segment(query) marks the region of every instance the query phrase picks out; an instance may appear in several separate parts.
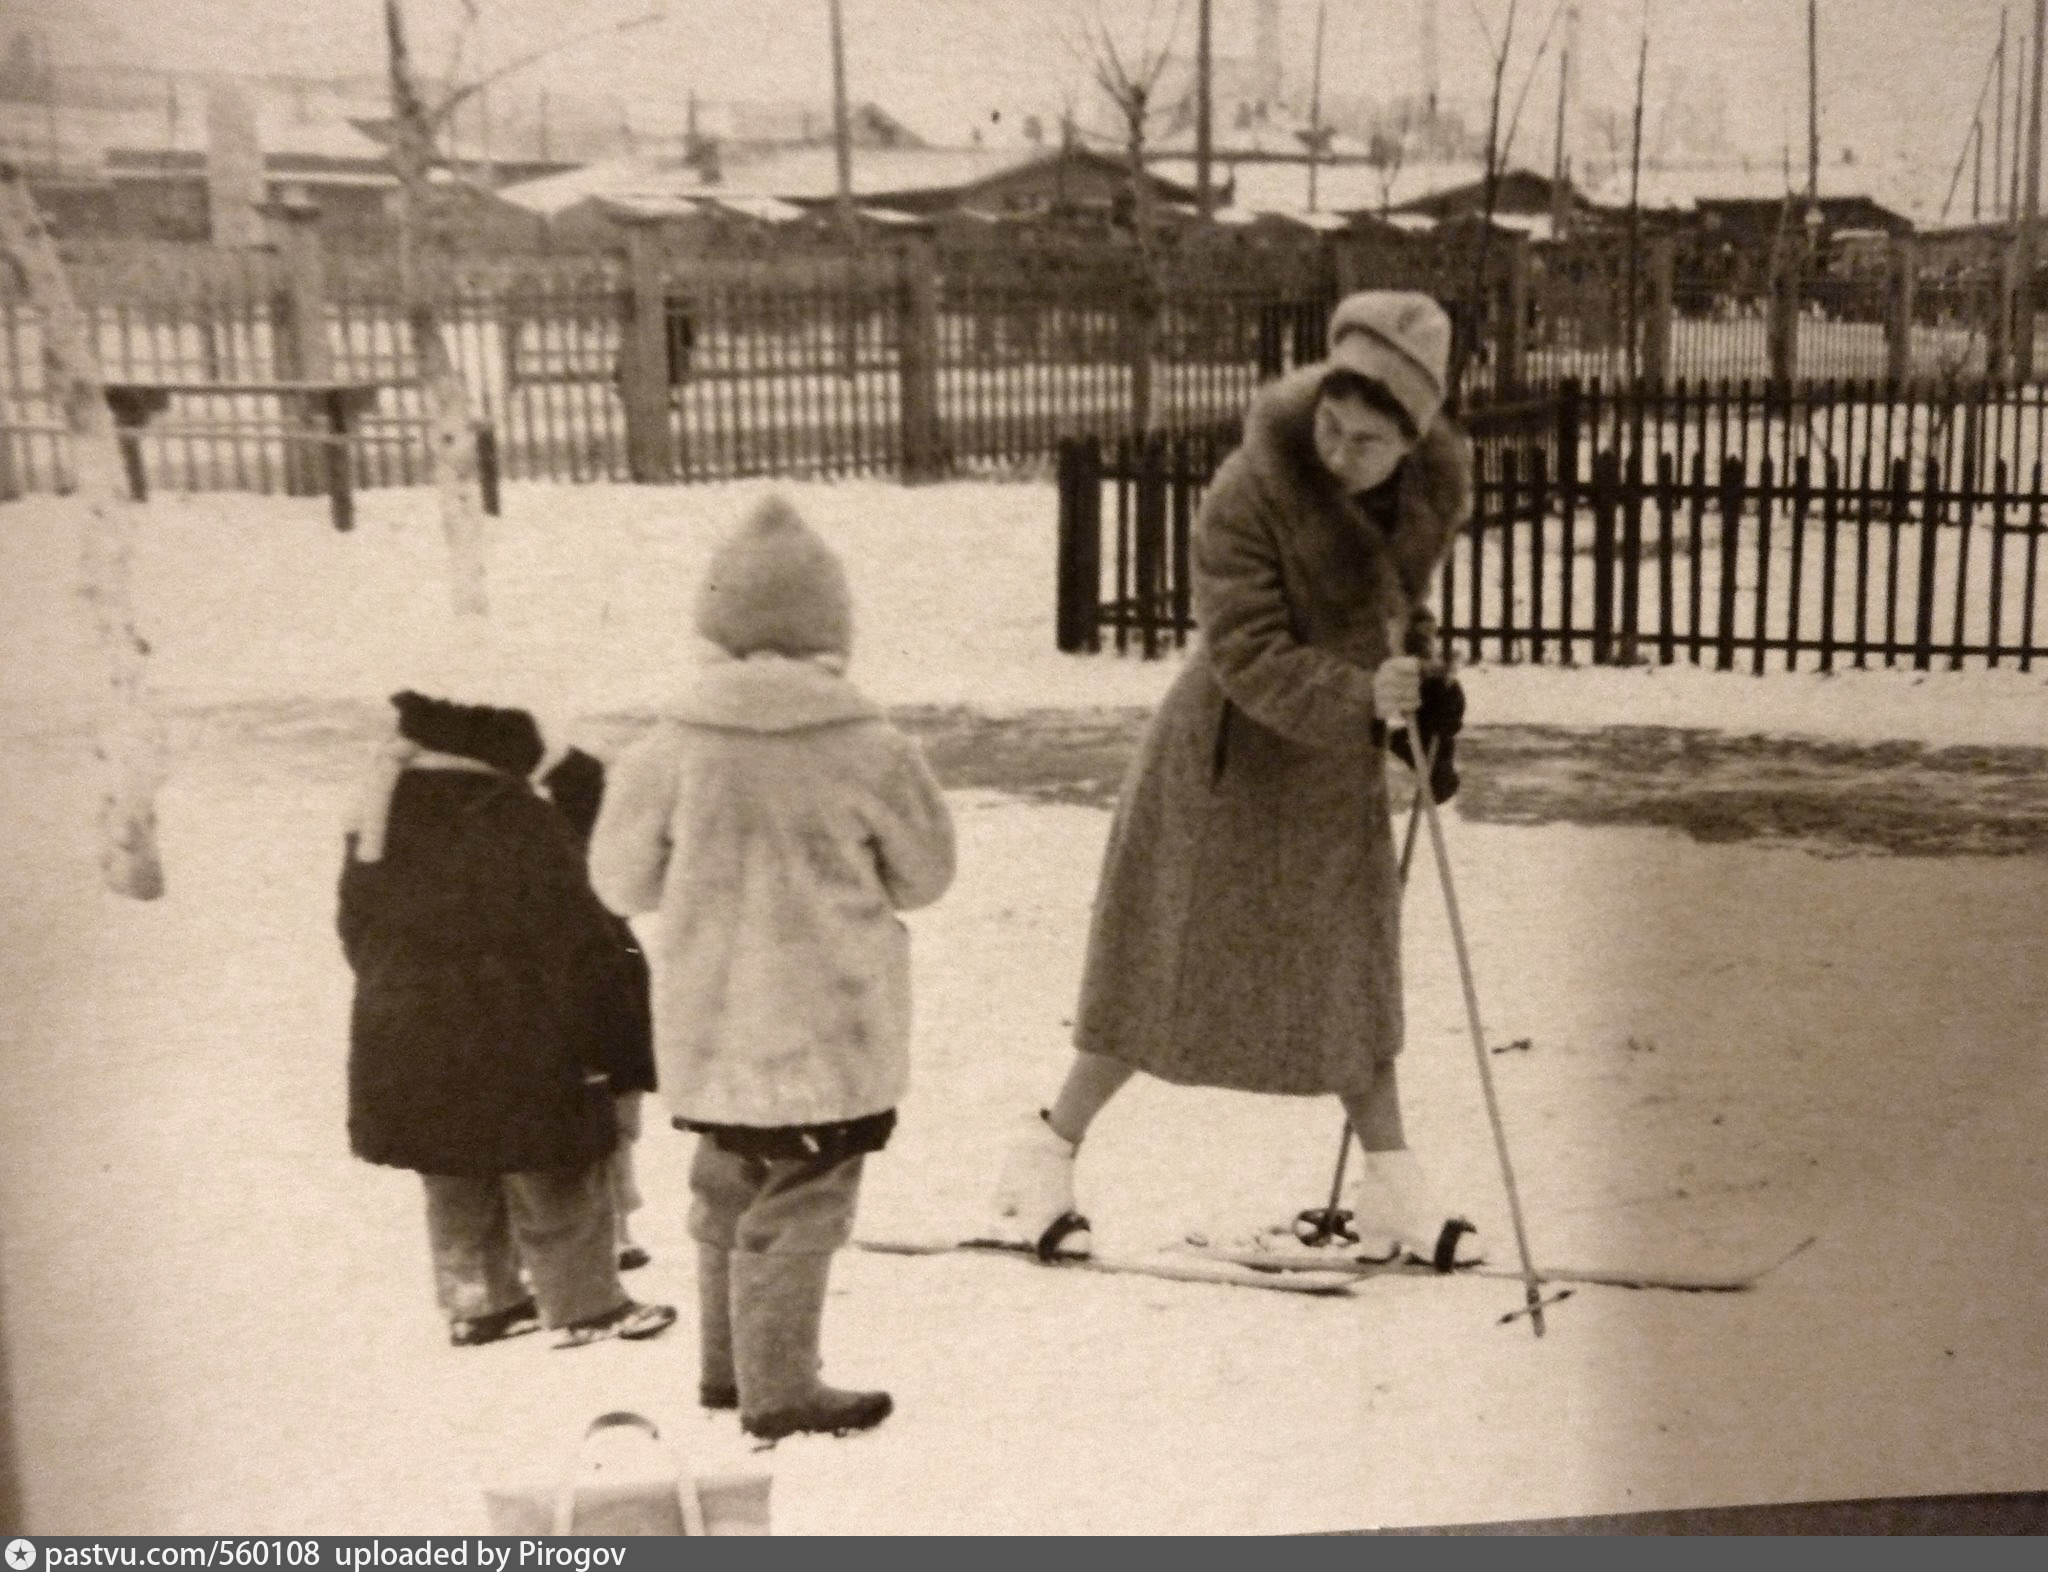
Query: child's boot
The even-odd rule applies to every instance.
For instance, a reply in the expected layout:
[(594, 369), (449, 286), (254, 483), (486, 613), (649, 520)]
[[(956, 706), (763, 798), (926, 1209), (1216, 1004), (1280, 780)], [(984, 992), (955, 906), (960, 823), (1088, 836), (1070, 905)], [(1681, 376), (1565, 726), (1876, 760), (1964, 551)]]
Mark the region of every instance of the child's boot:
[(726, 1410), (738, 1408), (739, 1394), (733, 1354), (729, 1252), (722, 1246), (698, 1242), (698, 1282), (700, 1374), (699, 1404), (706, 1409)]
[(840, 1390), (819, 1380), (819, 1348), (823, 1304), (832, 1258), (830, 1253), (772, 1254), (738, 1251), (731, 1254), (732, 1330), (742, 1429), (768, 1441), (803, 1432), (845, 1434), (870, 1428), (891, 1414), (893, 1403), (888, 1392)]
[(1062, 1139), (1042, 1113), (1034, 1115), (1005, 1148), (994, 1200), (994, 1216), (989, 1238), (1029, 1246), (1042, 1257), (1090, 1255), (1093, 1246), (1088, 1221), (1076, 1209), (1073, 1176), (1078, 1144)]

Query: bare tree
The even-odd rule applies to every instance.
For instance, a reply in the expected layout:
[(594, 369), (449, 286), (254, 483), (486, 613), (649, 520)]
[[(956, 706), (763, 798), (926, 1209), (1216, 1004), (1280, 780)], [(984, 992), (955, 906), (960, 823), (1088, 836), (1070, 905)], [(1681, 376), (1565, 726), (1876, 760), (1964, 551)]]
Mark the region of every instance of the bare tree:
[(106, 665), (106, 704), (95, 730), (95, 752), (103, 767), (99, 815), (99, 859), (103, 882), (114, 894), (153, 901), (164, 893), (165, 881), (158, 843), (155, 797), (165, 771), (162, 726), (145, 692), (150, 647), (137, 628), (132, 595), (132, 560), (139, 510), (131, 501), (92, 336), (51, 236), (30, 195), (26, 178), (11, 164), (0, 164), (0, 256), (41, 318), (42, 353), (47, 382), (71, 437), (75, 499), (84, 516), (81, 538), (81, 594), (91, 610)]
[(397, 210), (400, 309), (406, 321), (429, 418), (429, 469), (437, 487), (442, 525), (449, 552), (452, 603), (459, 616), (488, 615), (485, 531), (475, 465), (475, 430), (466, 386), (441, 328), (447, 281), (445, 234), (436, 222), (442, 192), (434, 177), (457, 110), (497, 82), (575, 44), (661, 19), (660, 11), (584, 30), (464, 81), (463, 59), (480, 16), (478, 0), (459, 0), (463, 16), (454, 33), (449, 66), (433, 92), (414, 68), (402, 0), (384, 0), (391, 115), (387, 156), (398, 183)]
[(1180, 106), (1166, 100), (1161, 85), (1174, 59), (1174, 43), (1181, 26), (1185, 0), (1177, 0), (1164, 31), (1159, 29), (1159, 0), (1149, 0), (1141, 29), (1121, 40), (1107, 21), (1099, 0), (1081, 26), (1081, 44), (1069, 43), (1069, 51), (1083, 56), (1089, 75), (1116, 115), (1130, 181), (1133, 225), (1141, 251), (1151, 245), (1151, 188), (1145, 172), (1146, 151), (1156, 126), (1170, 123)]
[(1477, 245), (1473, 249), (1472, 306), (1465, 331), (1459, 335), (1452, 373), (1452, 388), (1458, 387), (1484, 321), (1489, 275), (1489, 254), (1500, 185), (1530, 91), (1568, 0), (1556, 0), (1511, 106), (1504, 101), (1521, 0), (1509, 0), (1498, 39), (1476, 0), (1467, 0), (1485, 43), (1491, 68), (1487, 129), (1484, 144), (1481, 223)]
[(1130, 186), (1130, 214), (1142, 298), (1133, 304), (1131, 421), (1134, 431), (1150, 431), (1157, 425), (1158, 413), (1153, 395), (1153, 374), (1161, 292), (1151, 185), (1145, 166), (1146, 152), (1155, 124), (1170, 123), (1180, 106), (1166, 100), (1161, 85), (1174, 58), (1174, 41), (1181, 28), (1184, 0), (1176, 0), (1168, 25), (1159, 28), (1159, 0), (1148, 0), (1143, 24), (1134, 39), (1128, 36), (1120, 42), (1097, 0), (1080, 30), (1081, 41), (1068, 40), (1069, 51), (1082, 59), (1092, 80), (1110, 104), (1118, 119)]

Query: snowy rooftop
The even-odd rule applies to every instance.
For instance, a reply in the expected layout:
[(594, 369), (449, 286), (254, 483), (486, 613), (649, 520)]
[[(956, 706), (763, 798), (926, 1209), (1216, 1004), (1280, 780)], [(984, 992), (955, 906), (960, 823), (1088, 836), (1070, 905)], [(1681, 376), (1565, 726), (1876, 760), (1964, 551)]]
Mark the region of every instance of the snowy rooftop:
[[(209, 143), (206, 95), (189, 89), (177, 98), (175, 115), (169, 97), (159, 109), (102, 110), (59, 105), (54, 111), (43, 104), (0, 99), (0, 146), (16, 147), (32, 158), (53, 141), (72, 158), (97, 163), (112, 153), (135, 155), (204, 155)], [(285, 103), (255, 97), (250, 103), (259, 146), (266, 154), (341, 160), (382, 161), (385, 149), (343, 117), (331, 116), (298, 117)]]

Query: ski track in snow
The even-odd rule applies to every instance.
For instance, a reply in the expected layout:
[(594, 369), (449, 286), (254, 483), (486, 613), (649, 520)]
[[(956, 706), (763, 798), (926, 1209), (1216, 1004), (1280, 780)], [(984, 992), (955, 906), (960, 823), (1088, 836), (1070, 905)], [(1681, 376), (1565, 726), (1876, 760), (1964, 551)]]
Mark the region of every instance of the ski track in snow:
[[(100, 894), (91, 855), (91, 642), (68, 592), (76, 545), (61, 505), (40, 499), (0, 509), (0, 727), (12, 741), (0, 934), (0, 1304), (31, 1525), (55, 1533), (477, 1532), (484, 1481), (553, 1481), (581, 1422), (611, 1406), (650, 1411), (704, 1469), (769, 1469), (778, 1532), (1275, 1532), (1930, 1491), (2038, 1488), (2048, 1445), (2048, 1234), (2037, 1131), (2048, 1112), (2048, 986), (2036, 961), (2048, 866), (2038, 854), (1813, 857), (1797, 847), (1562, 821), (1588, 777), (1568, 741), (1652, 798), (1724, 769), (1766, 794), (1801, 768), (1885, 769), (1957, 748), (2003, 750), (1928, 810), (1962, 817), (1977, 786), (2024, 792), (2048, 689), (2020, 672), (1737, 676), (1687, 672), (1472, 668), (1471, 817), (1446, 820), (1485, 1025), (1498, 1084), (1535, 1253), (1546, 1260), (1717, 1263), (1820, 1236), (1753, 1293), (1710, 1297), (1582, 1287), (1532, 1339), (1513, 1282), (1382, 1280), (1336, 1302), (1125, 1278), (1057, 1276), (1008, 1260), (843, 1257), (827, 1314), (828, 1375), (889, 1385), (899, 1413), (872, 1435), (748, 1449), (731, 1418), (696, 1412), (690, 1321), (653, 1343), (555, 1353), (542, 1338), (455, 1352), (434, 1319), (416, 1181), (347, 1156), (341, 1076), (349, 982), (331, 933), (339, 822), (384, 691), (466, 660), (612, 737), (680, 678), (691, 588), (711, 540), (765, 484), (682, 489), (510, 487), (493, 566), (499, 636), (481, 653), (449, 634), (430, 501), (422, 492), (370, 492), (353, 537), (327, 530), (321, 500), (168, 497), (148, 508), (137, 574), (177, 753), (160, 805), (171, 893), (146, 907)], [(1017, 766), (957, 779), (962, 874), (946, 901), (916, 915), (915, 1083), (896, 1142), (870, 1167), (863, 1230), (941, 1235), (978, 1222), (999, 1141), (1059, 1075), (1118, 748), (1095, 740), (1069, 797), (1019, 795)], [(1173, 665), (1051, 653), (1051, 488), (1040, 485), (790, 486), (847, 556), (861, 615), (855, 675), (887, 704), (957, 722), (963, 762), (980, 758), (971, 717), (1132, 717), (1157, 700)], [(1322, 1197), (1340, 1125), (1332, 1104), (1135, 1084), (1101, 1119), (1081, 1168), (1082, 1199), (1106, 1248), (1253, 1227)], [(1419, 1151), (1504, 1263), (1514, 1254), (1439, 893), (1424, 861), (1407, 917), (1410, 1128)], [(640, 1151), (654, 1265), (629, 1279), (636, 1294), (692, 1304), (684, 1140), (651, 1121)], [(1481, 811), (1502, 774), (1555, 807), (1518, 824)]]

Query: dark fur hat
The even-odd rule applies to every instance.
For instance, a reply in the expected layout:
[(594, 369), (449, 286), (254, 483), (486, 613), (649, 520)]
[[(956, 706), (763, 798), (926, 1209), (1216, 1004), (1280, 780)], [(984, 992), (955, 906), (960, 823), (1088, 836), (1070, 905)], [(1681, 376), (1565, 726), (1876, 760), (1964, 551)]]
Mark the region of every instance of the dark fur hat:
[(525, 710), (461, 704), (405, 689), (390, 698), (398, 713), (400, 734), (425, 749), (471, 759), (521, 777), (531, 774), (545, 755), (545, 745), (534, 717)]

